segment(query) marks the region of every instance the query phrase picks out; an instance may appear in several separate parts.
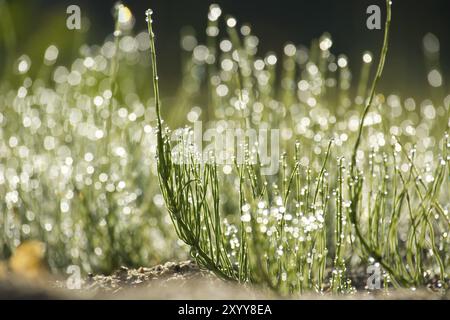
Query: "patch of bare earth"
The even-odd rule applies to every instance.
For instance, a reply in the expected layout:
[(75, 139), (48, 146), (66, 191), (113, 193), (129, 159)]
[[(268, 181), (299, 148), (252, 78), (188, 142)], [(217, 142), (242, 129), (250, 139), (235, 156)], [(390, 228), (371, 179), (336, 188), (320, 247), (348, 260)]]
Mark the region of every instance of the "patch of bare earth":
[(0, 299), (131, 299), (265, 299), (404, 299), (448, 299), (450, 296), (430, 287), (414, 291), (410, 290), (372, 291), (358, 290), (358, 293), (353, 295), (307, 294), (300, 296), (279, 296), (269, 291), (253, 287), (222, 281), (206, 270), (199, 268), (197, 264), (191, 261), (184, 261), (179, 263), (169, 262), (149, 268), (145, 267), (134, 269), (122, 267), (111, 275), (90, 275), (84, 280), (80, 289), (71, 290), (67, 289), (65, 281), (47, 281), (38, 285), (25, 282), (13, 277), (0, 281)]

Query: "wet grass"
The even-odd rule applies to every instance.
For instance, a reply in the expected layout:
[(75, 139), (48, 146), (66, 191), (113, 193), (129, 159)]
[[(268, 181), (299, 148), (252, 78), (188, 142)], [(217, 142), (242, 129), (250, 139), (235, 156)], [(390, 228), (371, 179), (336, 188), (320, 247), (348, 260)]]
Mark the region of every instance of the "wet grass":
[[(228, 41), (226, 50), (216, 54), (215, 41), (208, 39), (208, 45), (195, 48), (192, 56), (197, 59), (195, 50), (201, 50), (208, 74), (206, 79), (212, 98), (209, 102), (218, 118), (209, 121), (232, 120), (245, 128), (282, 128), (287, 132), (283, 142), (284, 152), (280, 159), (279, 173), (269, 176), (261, 174), (262, 164), (249, 140), (237, 147), (245, 149), (245, 164), (235, 162), (233, 172), (216, 162), (213, 156), (205, 163), (197, 163), (198, 151), (189, 147), (189, 128), (183, 136), (188, 146), (174, 153), (168, 129), (164, 128), (158, 111), (158, 164), (161, 188), (178, 236), (191, 247), (191, 253), (199, 264), (211, 270), (224, 279), (262, 284), (278, 292), (299, 293), (306, 291), (345, 293), (354, 292), (350, 271), (357, 270), (364, 272), (367, 266), (373, 264), (381, 269), (383, 286), (408, 287), (424, 286), (433, 276), (439, 279), (438, 287), (445, 289), (448, 269), (448, 212), (446, 208), (448, 200), (448, 135), (436, 136), (432, 157), (418, 161), (415, 137), (411, 137), (407, 147), (402, 144), (403, 137), (385, 126), (383, 109), (391, 107), (388, 102), (399, 97), (389, 96), (387, 107), (382, 94), (376, 95), (377, 83), (381, 78), (389, 45), (389, 31), (391, 19), (391, 4), (388, 0), (385, 35), (375, 76), (365, 99), (360, 96), (353, 100), (366, 102), (360, 115), (349, 98), (347, 61), (345, 57), (336, 58), (329, 52), (331, 39), (326, 35), (308, 51), (298, 52), (308, 57), (300, 62), (294, 46), (287, 45), (283, 59), (281, 84), (276, 79), (276, 56), (270, 55), (263, 60), (256, 58), (255, 39), (244, 25), (239, 37), (234, 17), (226, 18)], [(156, 70), (155, 42), (150, 12), (147, 16), (150, 36), (153, 69)], [(209, 16), (210, 24), (220, 17), (220, 8), (211, 5)], [(153, 72), (156, 103), (159, 108), (157, 73)], [(184, 157), (193, 160), (178, 165), (173, 157)], [(340, 69), (340, 79), (333, 78), (335, 69)], [(336, 96), (349, 105), (336, 104)], [(366, 54), (364, 58), (367, 65), (373, 58)], [(405, 121), (406, 117), (387, 121)], [(298, 127), (305, 121), (305, 128)], [(368, 87), (364, 82), (359, 87)]]
[[(359, 77), (352, 76), (346, 56), (333, 54), (331, 35), (325, 34), (307, 47), (287, 43), (281, 56), (257, 51), (259, 40), (248, 25), (242, 25), (232, 16), (223, 17), (220, 6), (210, 5), (205, 45), (200, 42), (189, 29), (183, 31), (181, 40), (183, 63), (181, 87), (169, 100), (160, 96), (160, 80), (157, 68), (157, 45), (151, 11), (147, 11), (148, 31), (134, 34), (129, 24), (133, 17), (126, 6), (115, 6), (115, 32), (101, 45), (82, 45), (78, 58), (69, 66), (58, 65), (58, 48), (49, 45), (41, 64), (25, 55), (18, 57), (8, 54), (15, 71), (5, 74), (0, 85), (0, 196), (0, 258), (8, 258), (22, 242), (35, 239), (46, 243), (46, 259), (54, 272), (60, 272), (70, 265), (79, 265), (84, 272), (110, 272), (121, 265), (140, 266), (185, 256), (187, 247), (196, 262), (228, 281), (260, 285), (282, 294), (313, 292), (352, 293), (369, 279), (368, 266), (380, 267), (382, 287), (418, 288), (433, 282), (436, 290), (446, 290), (450, 263), (449, 244), (449, 140), (448, 135), (450, 95), (442, 101), (414, 99), (377, 91), (388, 49), (391, 6), (388, 0), (385, 36), (376, 70), (372, 70), (375, 58), (370, 52), (364, 52)], [(279, 168), (274, 174), (265, 175), (268, 164), (261, 157), (253, 140), (238, 140), (222, 165), (210, 148), (201, 154), (193, 147), (192, 138), (196, 121), (202, 121), (203, 128), (218, 132), (254, 129), (258, 132), (278, 129), (281, 153), (274, 160)], [(38, 70), (36, 78), (29, 75), (31, 65)], [(437, 39), (428, 36), (426, 46), (430, 47)], [(14, 39), (9, 39), (9, 51), (14, 53)], [(430, 84), (437, 84), (435, 69)], [(205, 156), (207, 161), (200, 164), (197, 159)], [(242, 160), (234, 155), (240, 151)]]
[[(0, 210), (0, 258), (8, 258), (20, 244), (32, 238), (46, 243), (46, 257), (52, 272), (64, 272), (69, 265), (79, 265), (84, 272), (110, 272), (122, 265), (137, 266), (152, 264), (178, 256), (183, 258), (185, 250), (178, 244), (158, 190), (155, 159), (156, 142), (151, 123), (155, 119), (154, 110), (147, 105), (148, 96), (139, 92), (149, 79), (137, 71), (147, 66), (148, 36), (143, 32), (134, 36), (126, 26), (133, 17), (121, 14), (126, 19), (119, 23), (119, 11), (129, 9), (119, 5), (115, 8), (116, 24), (114, 34), (99, 45), (83, 45), (80, 49), (80, 56), (68, 66), (58, 64), (59, 49), (53, 45), (48, 47), (41, 62), (32, 60), (24, 54), (17, 59), (0, 85)], [(37, 75), (35, 79), (29, 73), (33, 67)]]

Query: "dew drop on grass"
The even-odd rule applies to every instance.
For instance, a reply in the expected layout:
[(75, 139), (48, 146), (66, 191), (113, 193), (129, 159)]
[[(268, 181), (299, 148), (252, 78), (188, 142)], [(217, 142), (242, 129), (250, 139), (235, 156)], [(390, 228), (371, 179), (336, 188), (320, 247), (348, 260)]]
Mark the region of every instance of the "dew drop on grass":
[(99, 96), (96, 96), (93, 101), (95, 106), (99, 107), (103, 104), (104, 100), (103, 97)]
[(348, 64), (348, 61), (346, 56), (342, 55), (341, 55), (338, 60), (338, 66), (341, 68), (346, 68)]
[(210, 11), (208, 15), (208, 19), (211, 21), (215, 21), (221, 16), (222, 12), (221, 8), (216, 4), (212, 4), (210, 7)]
[(23, 86), (19, 88), (17, 95), (18, 98), (25, 98), (27, 96), (28, 90), (24, 87)]
[(119, 23), (124, 24), (129, 24), (131, 21), (133, 17), (131, 12), (129, 8), (123, 5), (120, 5), (118, 9), (118, 19)]
[(103, 252), (103, 251), (100, 247), (96, 247), (94, 250), (94, 251), (97, 256), (101, 256)]
[(50, 45), (46, 50), (44, 56), (45, 63), (48, 65), (54, 63), (58, 56), (59, 52), (58, 48), (54, 45)]
[(237, 22), (235, 18), (231, 17), (229, 17), (226, 22), (227, 26), (230, 28), (234, 28), (236, 26)]
[(435, 69), (434, 69), (430, 71), (428, 75), (428, 81), (431, 86), (437, 88), (442, 86), (443, 81), (442, 76), (439, 70)]
[(29, 57), (26, 55), (22, 55), (18, 60), (17, 67), (17, 71), (21, 74), (23, 74), (29, 71), (31, 65), (31, 61)]
[(276, 64), (277, 62), (277, 57), (273, 54), (271, 54), (267, 56), (266, 61), (267, 64), (272, 66)]
[(367, 52), (363, 55), (363, 62), (367, 64), (371, 63), (373, 59), (371, 53)]
[(295, 56), (297, 50), (295, 46), (296, 45), (291, 44), (287, 44), (284, 48), (284, 52), (286, 56), (292, 57)]
[(224, 174), (228, 175), (231, 174), (232, 170), (232, 167), (229, 165), (225, 165), (223, 168), (223, 170)]
[(332, 40), (328, 37), (324, 37), (322, 41), (320, 42), (319, 46), (322, 51), (326, 51), (330, 49), (333, 43)]
[(192, 35), (187, 35), (181, 38), (181, 47), (186, 51), (191, 51), (196, 47), (198, 43), (196, 37)]
[(435, 34), (429, 33), (425, 35), (423, 39), (423, 45), (425, 50), (430, 53), (435, 54), (439, 52), (440, 48), (440, 44), (439, 39), (434, 35)]

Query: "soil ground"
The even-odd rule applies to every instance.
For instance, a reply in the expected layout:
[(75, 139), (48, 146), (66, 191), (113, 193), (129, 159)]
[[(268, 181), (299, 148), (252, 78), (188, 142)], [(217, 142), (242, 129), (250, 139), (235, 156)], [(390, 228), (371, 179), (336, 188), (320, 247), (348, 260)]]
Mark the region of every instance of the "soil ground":
[(67, 290), (65, 281), (55, 279), (31, 283), (17, 278), (12, 275), (0, 281), (0, 299), (231, 299), (318, 299), (450, 299), (450, 293), (444, 294), (439, 292), (430, 285), (426, 288), (416, 290), (374, 291), (360, 290), (355, 294), (343, 296), (333, 296), (329, 294), (320, 295), (316, 294), (307, 294), (300, 297), (296, 296), (281, 297), (271, 292), (248, 286), (227, 283), (217, 278), (209, 272), (201, 269), (192, 261), (184, 261), (179, 263), (169, 262), (149, 268), (144, 267), (133, 269), (122, 267), (111, 275), (90, 275), (83, 280), (81, 289)]

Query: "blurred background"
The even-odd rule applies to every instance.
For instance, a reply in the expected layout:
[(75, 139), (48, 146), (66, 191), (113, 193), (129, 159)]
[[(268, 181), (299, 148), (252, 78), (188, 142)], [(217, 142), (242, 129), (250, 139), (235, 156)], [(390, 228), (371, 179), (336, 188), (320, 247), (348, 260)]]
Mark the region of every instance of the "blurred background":
[[(324, 32), (330, 32), (334, 43), (332, 51), (336, 54), (344, 53), (350, 57), (350, 69), (358, 70), (361, 64), (361, 56), (366, 49), (377, 54), (382, 40), (382, 30), (371, 31), (366, 28), (366, 10), (369, 5), (378, 4), (384, 12), (385, 0), (343, 0), (339, 1), (325, 0), (306, 1), (292, 0), (217, 0), (225, 14), (230, 14), (236, 17), (239, 23), (249, 23), (260, 40), (261, 52), (273, 51), (279, 53), (287, 42), (307, 45)], [(26, 54), (32, 57), (41, 57), (50, 43), (56, 44), (61, 50), (60, 58), (70, 62), (76, 57), (79, 44), (86, 42), (90, 44), (99, 43), (113, 32), (112, 8), (115, 0), (90, 1), (84, 0), (2, 0), (10, 4), (17, 40), (17, 54)], [(385, 71), (385, 78), (380, 88), (386, 92), (394, 92), (405, 96), (413, 94), (417, 97), (429, 96), (427, 80), (427, 68), (423, 52), (423, 37), (430, 31), (440, 39), (441, 48), (441, 56), (438, 62), (445, 78), (450, 69), (450, 45), (446, 40), (450, 35), (450, 2), (446, 0), (414, 1), (405, 0), (394, 0), (391, 50)], [(160, 70), (164, 78), (163, 94), (169, 97), (179, 85), (181, 69), (180, 64), (180, 30), (186, 26), (192, 26), (200, 40), (204, 38), (208, 8), (212, 2), (205, 0), (185, 1), (173, 0), (129, 1), (122, 2), (130, 7), (136, 18), (135, 30), (139, 31), (145, 29), (144, 12), (149, 6), (155, 11), (156, 31), (158, 39)], [(66, 7), (72, 4), (80, 6), (83, 19), (83, 31), (69, 30), (65, 27)]]

